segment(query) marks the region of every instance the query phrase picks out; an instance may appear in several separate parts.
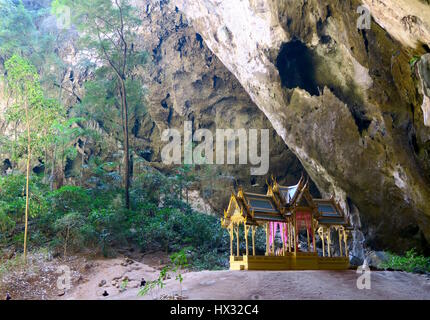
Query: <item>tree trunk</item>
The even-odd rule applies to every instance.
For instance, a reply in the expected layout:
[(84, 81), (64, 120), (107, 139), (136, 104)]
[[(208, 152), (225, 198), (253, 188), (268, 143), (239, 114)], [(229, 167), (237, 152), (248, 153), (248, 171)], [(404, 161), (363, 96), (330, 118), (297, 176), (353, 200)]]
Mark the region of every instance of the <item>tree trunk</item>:
[(55, 169), (56, 157), (57, 147), (57, 143), (54, 143), (54, 146), (52, 158), (51, 170), (50, 181), (50, 190), (53, 191), (55, 176)]
[(84, 185), (83, 184), (84, 168), (85, 154), (85, 150), (87, 139), (84, 139), (83, 144), (82, 154), (81, 159), (81, 171), (80, 182), (80, 186)]
[(120, 79), (121, 91), (121, 100), (123, 112), (124, 121), (123, 125), (124, 147), (124, 178), (125, 200), (125, 205), (127, 209), (130, 209), (130, 199), (129, 195), (130, 181), (130, 166), (129, 145), (128, 114), (128, 110), (126, 93), (126, 89), (124, 79)]
[(26, 102), (25, 109), (26, 116), (27, 132), (27, 153), (26, 184), (26, 198), (25, 219), (24, 244), (24, 260), (26, 260), (27, 254), (27, 241), (28, 227), (29, 205), (30, 198), (29, 197), (29, 186), (30, 174), (31, 152), (31, 144), (30, 127), (30, 123), (28, 111), (28, 106)]
[[(44, 149), (44, 164), (43, 181), (45, 183), (47, 183), (48, 176), (47, 174), (48, 156), (48, 145), (46, 142)], [(44, 136), (47, 136), (46, 130), (45, 129)]]
[(64, 247), (64, 252), (63, 257), (65, 260), (67, 252), (67, 247), (69, 236), (70, 226), (67, 227), (65, 242)]

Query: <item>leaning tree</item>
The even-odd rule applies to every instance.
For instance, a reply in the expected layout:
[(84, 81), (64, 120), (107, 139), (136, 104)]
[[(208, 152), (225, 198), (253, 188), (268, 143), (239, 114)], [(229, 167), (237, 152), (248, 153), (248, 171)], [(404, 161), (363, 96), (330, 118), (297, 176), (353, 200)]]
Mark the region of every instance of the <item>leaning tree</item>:
[[(66, 12), (60, 7), (65, 6), (71, 9), (66, 11), (71, 13), (71, 23), (78, 29), (80, 38), (79, 43), (83, 54), (86, 53), (96, 69), (103, 69), (103, 77), (94, 80), (103, 82), (103, 87), (107, 87), (105, 82), (113, 80), (114, 87), (111, 93), (113, 99), (108, 100), (120, 109), (120, 113), (123, 141), (124, 160), (123, 173), (123, 181), (125, 193), (125, 208), (130, 209), (130, 199), (129, 194), (131, 170), (130, 165), (129, 125), (131, 97), (138, 81), (135, 76), (136, 67), (145, 63), (146, 59), (146, 52), (136, 50), (135, 45), (141, 21), (138, 16), (139, 9), (132, 6), (128, 0), (96, 0), (92, 1), (82, 0), (57, 0), (53, 2), (53, 12)], [(110, 98), (105, 95), (102, 99)]]
[(26, 198), (25, 215), (24, 248), (24, 259), (26, 258), (27, 250), (28, 221), (30, 208), (30, 187), (29, 189), (32, 157), (37, 158), (43, 157), (44, 142), (46, 142), (46, 136), (53, 122), (57, 119), (61, 112), (61, 106), (51, 100), (45, 98), (40, 84), (39, 75), (36, 68), (27, 59), (15, 54), (5, 62), (6, 80), (7, 88), (12, 101), (7, 105), (6, 114), (6, 119), (9, 124), (12, 123), (16, 125), (16, 137), (10, 142), (12, 143), (13, 157), (17, 160), (26, 156), (26, 179), (25, 194)]

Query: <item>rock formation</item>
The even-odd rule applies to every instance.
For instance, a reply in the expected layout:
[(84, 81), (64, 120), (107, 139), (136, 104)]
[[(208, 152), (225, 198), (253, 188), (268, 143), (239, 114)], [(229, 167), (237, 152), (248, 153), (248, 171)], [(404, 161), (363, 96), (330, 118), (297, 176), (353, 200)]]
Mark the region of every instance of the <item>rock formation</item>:
[(362, 4), (357, 1), (247, 1), (173, 0), (173, 4), (187, 16), (192, 25), (201, 35), (210, 49), (237, 78), (251, 98), (264, 113), (287, 145), (297, 156), (323, 194), (334, 193), (347, 209), (358, 208), (368, 245), (402, 250), (410, 246), (427, 247), (430, 239), (429, 172), (428, 162), (429, 130), (425, 125), (422, 107), (423, 96), (417, 89), (420, 83), (409, 63), (414, 54), (420, 56), (429, 50), (429, 6), (419, 1), (366, 1), (374, 15), (370, 30), (357, 30), (357, 21), (360, 16), (356, 9)]
[[(150, 53), (150, 62), (140, 70), (147, 92), (146, 99), (138, 113), (133, 115), (132, 143), (135, 157), (155, 165), (160, 162), (161, 132), (166, 128), (183, 128), (183, 121), (193, 121), (193, 128), (272, 128), (270, 173), (278, 176), (283, 183), (293, 183), (305, 169), (323, 196), (334, 195), (348, 213), (355, 227), (353, 252), (360, 260), (363, 256), (363, 243), (377, 250), (390, 249), (401, 251), (413, 247), (428, 249), (430, 238), (430, 144), (429, 59), (426, 53), (430, 52), (430, 7), (425, 0), (364, 0), (372, 15), (371, 29), (357, 29), (359, 1), (304, 0), (286, 1), (246, 0), (242, 1), (200, 0), (146, 0), (135, 2), (143, 8), (141, 39), (135, 47)], [(239, 183), (249, 187), (254, 184), (263, 189), (266, 177), (249, 177), (249, 166), (221, 166), (206, 175), (215, 179), (202, 188), (202, 195), (219, 211), (224, 206), (231, 188)], [(70, 94), (65, 101), (72, 107), (83, 93), (83, 82), (92, 76), (84, 69), (78, 69), (79, 53), (71, 44), (64, 47), (63, 58), (71, 64), (64, 77), (64, 85)], [(119, 137), (113, 137), (102, 125), (99, 129), (110, 139), (113, 147), (122, 141)], [(110, 158), (111, 152), (92, 149), (91, 153)]]

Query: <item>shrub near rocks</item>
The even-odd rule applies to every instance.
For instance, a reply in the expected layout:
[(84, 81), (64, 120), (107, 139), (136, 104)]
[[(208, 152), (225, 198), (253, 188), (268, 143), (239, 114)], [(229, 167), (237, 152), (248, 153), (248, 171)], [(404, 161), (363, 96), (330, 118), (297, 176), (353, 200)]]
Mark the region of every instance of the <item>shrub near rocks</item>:
[[(120, 190), (118, 186), (110, 184), (103, 174), (99, 174), (98, 185), (83, 187), (67, 185), (53, 191), (49, 191), (49, 185), (44, 184), (41, 179), (33, 179), (34, 183), (31, 189), (33, 210), (30, 224), (31, 248), (48, 247), (53, 250), (56, 256), (64, 256), (84, 249), (102, 253), (105, 257), (115, 255), (116, 248), (127, 246), (138, 247), (144, 252), (161, 250), (167, 253), (177, 252), (186, 247), (191, 269), (217, 269), (226, 267), (228, 260), (228, 234), (220, 227), (219, 218), (194, 211), (181, 195), (183, 187), (183, 179), (178, 179), (176, 174), (170, 176), (149, 170), (135, 181), (131, 193), (132, 208), (128, 210), (124, 209), (121, 200), (118, 196)], [(7, 179), (0, 178), (0, 198), (8, 201), (3, 207), (0, 202), (0, 228), (8, 229), (8, 237), (0, 237), (6, 247), (16, 242), (18, 253), (22, 248), (22, 234), (14, 224), (19, 224), (23, 211), (23, 204), (21, 181), (23, 177), (11, 175)], [(163, 188), (157, 189), (153, 187), (163, 180)]]
[(406, 252), (405, 256), (400, 256), (392, 254), (388, 254), (388, 260), (380, 265), (382, 268), (389, 269), (399, 270), (416, 273), (430, 273), (430, 258), (422, 256), (423, 255), (418, 255), (415, 249), (412, 249)]

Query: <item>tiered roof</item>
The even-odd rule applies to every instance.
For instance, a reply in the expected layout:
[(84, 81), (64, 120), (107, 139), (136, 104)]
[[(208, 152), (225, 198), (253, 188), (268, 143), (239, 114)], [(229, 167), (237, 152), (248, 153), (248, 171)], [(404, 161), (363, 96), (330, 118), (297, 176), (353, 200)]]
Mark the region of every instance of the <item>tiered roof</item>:
[(293, 205), (296, 201), (299, 195), (301, 190), (305, 187), (305, 185), (303, 177), (299, 180), (298, 184), (291, 186), (282, 186), (278, 184), (276, 180), (273, 180), (273, 186), (269, 185), (269, 189), (268, 193), (272, 192), (279, 198), (282, 205), (282, 208), (287, 208)]
[(267, 195), (245, 192), (240, 188), (237, 194), (232, 194), (228, 208), (224, 213), (224, 219), (222, 219), (222, 225), (227, 227), (231, 221), (244, 222), (249, 225), (256, 225), (266, 222), (285, 222), (287, 217), (291, 216), (296, 209), (303, 208), (310, 209), (320, 225), (341, 225), (349, 228), (349, 223), (345, 217), (343, 211), (333, 198), (329, 199), (313, 199), (309, 191), (309, 182), (302, 177), (298, 183), (292, 186), (285, 186), (279, 185), (274, 178), (272, 185), (268, 185), (268, 190)]
[(314, 203), (316, 204), (319, 215), (318, 216), (318, 220), (319, 224), (324, 225), (340, 225), (344, 226), (349, 227), (349, 221), (346, 219), (343, 211), (335, 200), (333, 198), (329, 199), (313, 199)]
[(232, 221), (241, 221), (251, 225), (256, 225), (260, 222), (265, 222), (269, 221), (278, 222), (283, 222), (285, 219), (279, 210), (275, 199), (271, 196), (252, 193), (243, 192), (243, 190), (239, 190), (238, 194), (232, 194), (228, 209), (224, 213), (224, 217), (222, 224), (226, 226)]

